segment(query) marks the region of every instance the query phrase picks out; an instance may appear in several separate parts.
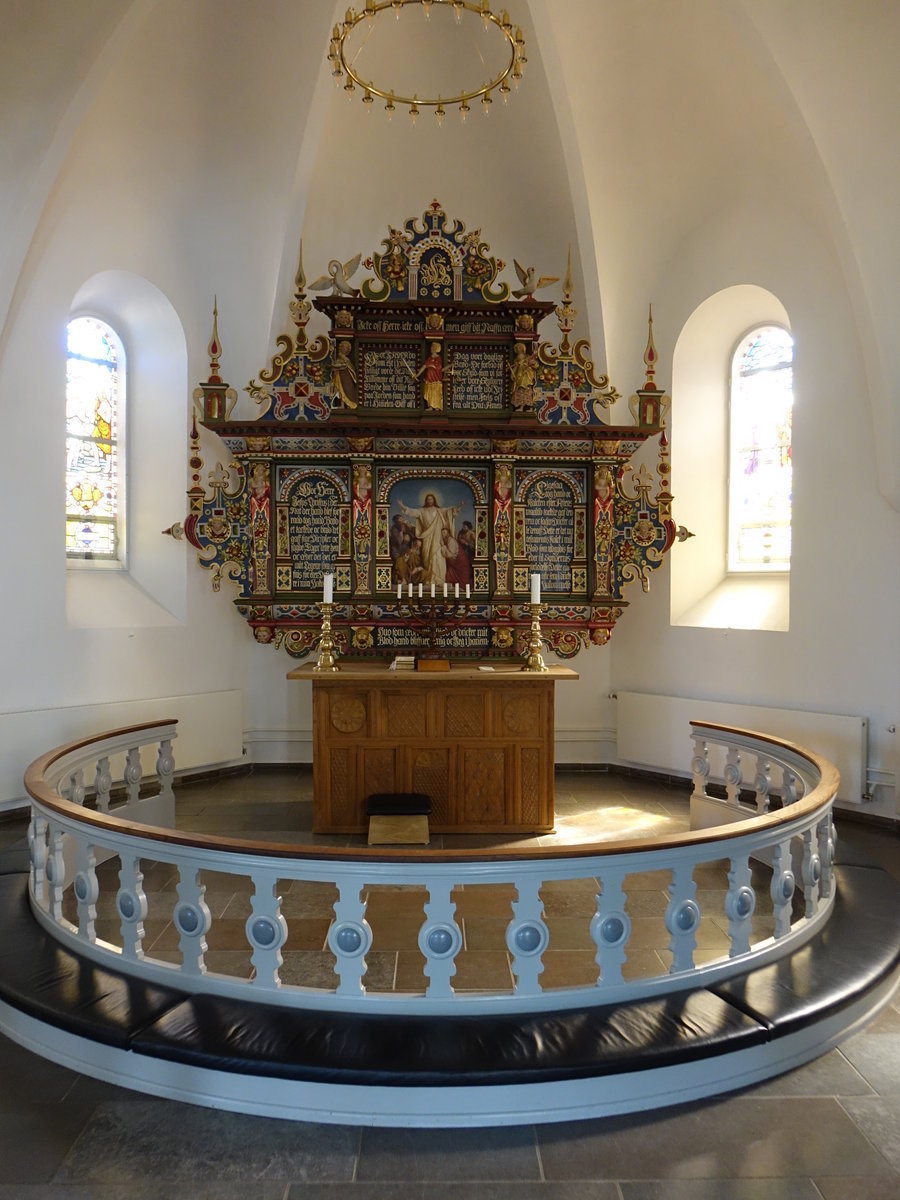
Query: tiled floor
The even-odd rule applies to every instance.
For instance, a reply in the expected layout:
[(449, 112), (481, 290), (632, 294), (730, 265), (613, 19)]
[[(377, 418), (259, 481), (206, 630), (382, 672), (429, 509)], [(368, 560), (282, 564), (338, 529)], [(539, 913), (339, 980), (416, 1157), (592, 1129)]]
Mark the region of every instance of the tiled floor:
[[(801, 1200), (900, 1200), (900, 998), (875, 1021), (821, 1059), (780, 1078), (716, 1101), (677, 1106), (661, 1112), (585, 1122), (477, 1130), (390, 1130), (282, 1122), (213, 1111), (154, 1099), (91, 1080), (33, 1055), (0, 1037), (0, 1198), (172, 1200), (295, 1199), (404, 1200)], [(222, 779), (180, 790), (179, 825), (199, 830), (309, 840), (309, 780), (295, 772), (266, 772), (247, 777)], [(686, 789), (632, 778), (572, 772), (558, 778), (559, 837), (574, 841), (684, 828)], [(380, 975), (385, 986), (415, 986), (414, 970), (398, 948), (418, 921), (415, 899), (405, 915), (393, 898), (374, 897), (369, 912), (382, 939)], [(327, 895), (295, 894), (291, 953), (320, 955), (331, 907)], [(478, 947), (493, 935), (492, 921), (505, 925), (502, 896), (459, 895), (471, 955), (496, 954)], [(895, 833), (839, 820), (840, 836), (864, 849), (900, 878), (900, 838)], [(544, 898), (556, 941), (576, 934), (586, 897), (577, 886)], [(231, 904), (236, 925), (243, 926), (238, 892), (209, 889), (224, 927)], [(656, 955), (657, 886), (647, 888), (647, 955)], [(585, 952), (574, 946), (558, 953), (575, 956), (547, 969), (568, 982)], [(17, 817), (0, 821), (0, 847), (21, 837), (24, 825)], [(238, 956), (225, 929), (219, 954)], [(166, 944), (165, 910), (154, 936)], [(306, 982), (313, 962), (298, 958)]]

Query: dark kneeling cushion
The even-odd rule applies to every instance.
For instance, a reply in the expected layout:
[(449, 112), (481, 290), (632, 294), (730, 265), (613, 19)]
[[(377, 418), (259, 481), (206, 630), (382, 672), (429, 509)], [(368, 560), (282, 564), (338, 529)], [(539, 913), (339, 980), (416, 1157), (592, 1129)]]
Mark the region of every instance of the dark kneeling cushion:
[(366, 804), (367, 816), (406, 815), (429, 815), (431, 811), (431, 800), (428, 795), (420, 793), (378, 793), (368, 796)]

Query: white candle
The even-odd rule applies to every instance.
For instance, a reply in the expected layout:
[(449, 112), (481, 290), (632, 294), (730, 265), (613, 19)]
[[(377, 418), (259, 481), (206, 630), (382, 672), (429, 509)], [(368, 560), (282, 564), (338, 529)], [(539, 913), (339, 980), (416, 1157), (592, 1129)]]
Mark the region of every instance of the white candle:
[(470, 599), (470, 585), (466, 583), (465, 588), (465, 595), (466, 599)]
[(432, 581), (430, 589), (430, 595), (431, 599), (435, 599), (435, 585)]
[(398, 583), (398, 589), (397, 596), (399, 602), (402, 598), (402, 583)]
[(540, 603), (540, 573), (533, 573), (531, 576), (531, 603), (536, 605)]
[(455, 584), (455, 597), (458, 601), (459, 597), (459, 584), (457, 581)]
[(423, 586), (420, 582), (418, 588), (418, 597), (420, 600), (423, 596)]
[(324, 577), (323, 602), (329, 604), (333, 602), (333, 589), (334, 577), (333, 573), (325, 573)]
[(411, 583), (410, 582), (409, 587), (408, 594), (410, 599), (412, 599), (413, 595), (413, 584)]
[(443, 597), (446, 599), (448, 596), (448, 586), (446, 582), (445, 582), (443, 586)]

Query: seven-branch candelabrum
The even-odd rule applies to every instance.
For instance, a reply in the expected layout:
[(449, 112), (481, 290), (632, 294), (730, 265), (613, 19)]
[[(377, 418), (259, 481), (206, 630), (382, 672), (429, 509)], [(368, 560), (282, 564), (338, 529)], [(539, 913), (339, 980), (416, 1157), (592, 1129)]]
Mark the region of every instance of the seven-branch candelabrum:
[(411, 587), (405, 599), (399, 586), (397, 606), (399, 616), (406, 626), (423, 637), (427, 647), (424, 656), (435, 656), (439, 654), (438, 642), (443, 638), (452, 634), (460, 621), (469, 612), (470, 595), (460, 596), (457, 587), (455, 595), (451, 595), (446, 588), (443, 596), (432, 591), (431, 596), (419, 590), (418, 596)]
[(542, 641), (540, 621), (540, 615), (542, 606), (540, 602), (533, 602), (528, 606), (531, 613), (531, 624), (526, 661), (522, 668), (523, 671), (544, 672), (548, 670), (543, 660), (542, 653)]
[(322, 620), (318, 659), (313, 669), (317, 671), (339, 671), (334, 655), (335, 643), (331, 629), (331, 618), (333, 603), (322, 601), (321, 606)]

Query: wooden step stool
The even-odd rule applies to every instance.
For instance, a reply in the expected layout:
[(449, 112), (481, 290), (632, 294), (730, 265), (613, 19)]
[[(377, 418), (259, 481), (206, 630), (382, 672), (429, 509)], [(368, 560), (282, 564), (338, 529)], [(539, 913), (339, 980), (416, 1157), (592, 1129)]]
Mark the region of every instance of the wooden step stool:
[(428, 819), (431, 811), (431, 801), (429, 796), (419, 793), (377, 793), (369, 796), (366, 802), (366, 810), (369, 818), (368, 845), (403, 844), (429, 844), (430, 839)]

